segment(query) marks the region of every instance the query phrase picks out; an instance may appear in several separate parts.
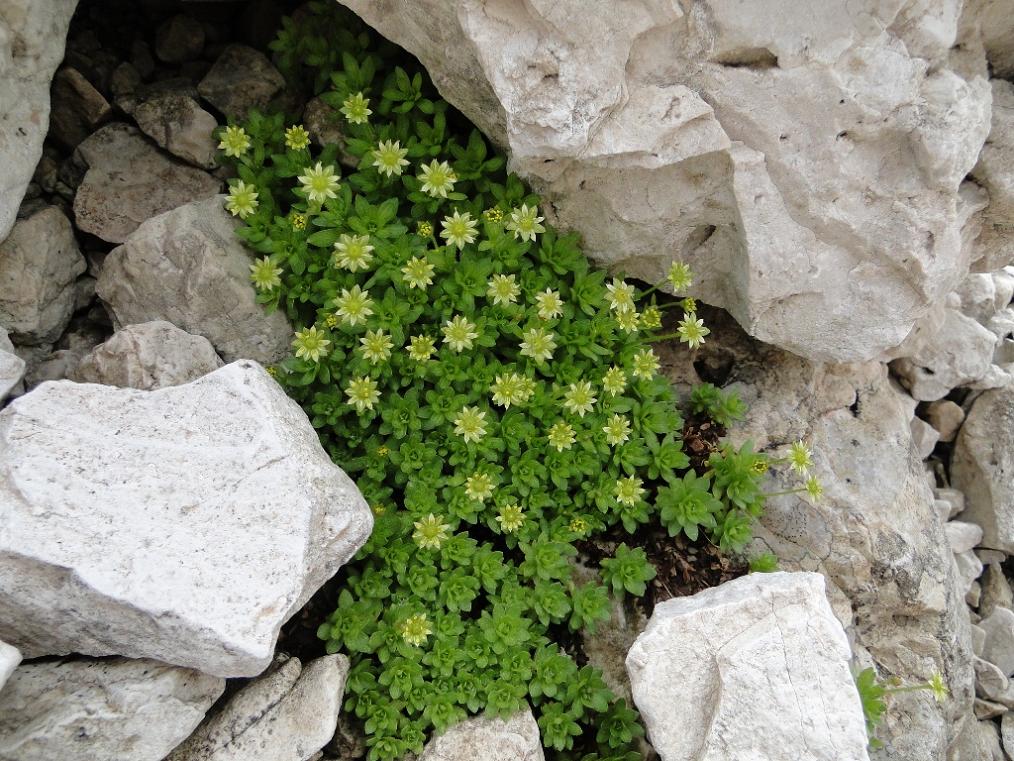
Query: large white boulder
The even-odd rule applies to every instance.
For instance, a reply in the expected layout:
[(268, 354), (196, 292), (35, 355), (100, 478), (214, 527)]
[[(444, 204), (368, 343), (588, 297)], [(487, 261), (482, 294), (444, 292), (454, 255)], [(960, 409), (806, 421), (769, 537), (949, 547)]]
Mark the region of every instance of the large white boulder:
[(656, 605), (647, 629), (640, 635), (626, 656), (634, 700), (645, 722), (650, 742), (664, 761), (716, 761), (748, 758), (752, 761), (780, 761), (805, 758), (809, 761), (867, 761), (867, 740), (862, 709), (849, 666), (851, 653), (846, 635), (825, 597), (823, 576), (811, 573), (751, 574), (689, 597), (675, 598)]
[(50, 104), (50, 85), (54, 72), (62, 59), (69, 22), (77, 4), (77, 0), (0, 0), (0, 169), (0, 242), (6, 237), (14, 223), (17, 212), (41, 156), (49, 122)]
[(24, 360), (15, 353), (14, 347), (8, 336), (7, 331), (0, 327), (0, 402), (4, 401), (11, 393), (21, 388), (21, 382), (25, 374), (26, 364)]
[(288, 356), (293, 333), (282, 310), (268, 314), (256, 298), (256, 292), (250, 282), (251, 256), (235, 233), (237, 223), (223, 208), (223, 198), (219, 196), (187, 204), (145, 222), (105, 259), (96, 289), (117, 326), (164, 319), (189, 333), (207, 338), (226, 362), (247, 357), (268, 365)]
[(167, 761), (307, 761), (330, 741), (335, 733), (350, 662), (344, 655), (330, 655), (311, 661), (304, 668), (298, 658), (290, 658), (274, 671), (251, 682), (234, 695), (220, 712), (211, 717), (168, 757)]
[(506, 719), (479, 717), (460, 722), (441, 734), (434, 736), (426, 745), (420, 761), (474, 761), (479, 758), (485, 761), (543, 761), (544, 757), (538, 726), (530, 710), (524, 710)]
[(220, 676), (250, 676), (261, 672), (270, 662), (280, 626), (363, 545), (372, 528), (372, 514), (354, 484), (327, 457), (305, 415), (259, 365), (248, 361), (233, 363), (188, 384), (149, 392), (62, 381), (44, 383), (0, 412), (0, 604), (0, 638), (20, 648), (26, 657), (71, 653), (149, 657)]
[(849, 361), (873, 358), (902, 341), (919, 318), (957, 283), (969, 266), (960, 235), (966, 219), (984, 201), (958, 189), (975, 162), (990, 127), (990, 88), (983, 75), (951, 69), (948, 56), (957, 41), (960, 0), (926, 3), (812, 0), (802, 13), (797, 0), (705, 0), (691, 4), (660, 0), (590, 3), (585, 0), (423, 0), (408, 4), (385, 0), (344, 0), (365, 21), (421, 59), (441, 93), (510, 153), (510, 167), (544, 193), (547, 218), (582, 234), (589, 254), (599, 263), (653, 283), (662, 279), (673, 258), (686, 259), (699, 276), (692, 295), (727, 309), (754, 336), (813, 359)]
[(154, 661), (116, 658), (100, 660), (51, 661), (25, 664), (18, 668), (0, 693), (0, 761), (160, 761), (195, 728), (224, 689), (224, 679)]
[(201, 336), (194, 336), (165, 321), (154, 321), (125, 327), (84, 356), (71, 375), (71, 380), (146, 390), (187, 383), (219, 368), (223, 363), (208, 340)]
[(962, 520), (977, 523), (983, 530), (982, 546), (1014, 554), (1014, 491), (1011, 487), (1014, 476), (1014, 387), (1006, 387), (985, 392), (976, 399), (957, 437), (951, 464), (952, 484), (966, 494), (966, 509), (961, 515)]
[(21, 655), (18, 649), (0, 640), (0, 690), (2, 688), (18, 665), (21, 661)]

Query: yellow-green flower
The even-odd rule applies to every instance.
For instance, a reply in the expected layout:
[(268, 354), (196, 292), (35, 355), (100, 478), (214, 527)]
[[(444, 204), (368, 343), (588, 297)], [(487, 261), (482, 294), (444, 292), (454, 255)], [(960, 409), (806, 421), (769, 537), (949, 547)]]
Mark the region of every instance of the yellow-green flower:
[(676, 293), (684, 291), (692, 285), (693, 281), (692, 274), (689, 266), (682, 262), (673, 262), (668, 272), (667, 279)]
[(481, 440), (486, 433), (486, 412), (476, 407), (464, 406), (454, 420), (455, 427), (454, 432), (458, 435), (462, 436), (466, 443), (477, 442)]
[(508, 410), (512, 404), (523, 404), (530, 398), (534, 385), (527, 377), (514, 373), (496, 375), (495, 381), (490, 388), (494, 404), (502, 406)]
[(336, 328), (339, 323), (339, 316), (336, 314), (330, 314), (326, 316), (324, 321), (327, 328), (332, 329)]
[(425, 290), (427, 286), (433, 283), (432, 276), (435, 269), (433, 265), (429, 263), (426, 258), (412, 257), (401, 270), (403, 277), (403, 281), (407, 283), (410, 288), (418, 288), (421, 290)]
[(685, 313), (693, 313), (697, 311), (697, 304), (696, 300), (692, 297), (685, 297), (681, 303), (682, 308)]
[(635, 291), (634, 287), (623, 280), (619, 278), (613, 278), (612, 283), (606, 285), (609, 308), (614, 311), (621, 312), (632, 310), (635, 308), (634, 297)]
[(640, 320), (640, 315), (635, 310), (631, 310), (621, 311), (616, 313), (615, 318), (620, 328), (628, 333), (632, 333), (637, 332)]
[(377, 168), (378, 172), (389, 177), (402, 174), (404, 166), (408, 166), (409, 162), (404, 158), (408, 151), (407, 148), (401, 148), (400, 141), (385, 140), (379, 143), (377, 149), (372, 151), (373, 160), (373, 166)]
[(644, 492), (642, 479), (634, 476), (618, 479), (614, 490), (614, 494), (618, 502), (623, 505), (630, 506), (634, 506), (640, 502)]
[(504, 305), (516, 303), (521, 291), (520, 287), (517, 283), (514, 274), (501, 274), (492, 276), (488, 282), (487, 294), (487, 298), (491, 300), (494, 305)]
[(334, 245), (335, 252), (334, 257), (337, 266), (353, 272), (367, 269), (372, 261), (373, 246), (369, 244), (369, 235), (356, 235), (342, 234)]
[(315, 325), (296, 332), (292, 344), (295, 349), (295, 357), (305, 359), (317, 363), (321, 358), (326, 357), (329, 352), (330, 340), (326, 337), (326, 333), (320, 330)]
[(815, 476), (810, 476), (805, 483), (805, 490), (812, 500), (817, 501), (823, 496), (823, 488), (819, 481)]
[(420, 167), (421, 171), (417, 177), (422, 183), (421, 190), (434, 197), (446, 198), (448, 192), (453, 190), (453, 185), (457, 180), (457, 176), (446, 161), (440, 162), (434, 159), (428, 165), (424, 164)]
[(408, 352), (411, 359), (418, 362), (425, 362), (430, 360), (431, 356), (435, 351), (435, 343), (433, 338), (423, 335), (411, 337)]
[(479, 333), (475, 331), (476, 325), (467, 320), (464, 316), (459, 315), (446, 322), (442, 329), (444, 336), (444, 342), (456, 353), (473, 347), (473, 339), (478, 337)]
[(342, 322), (350, 326), (354, 326), (361, 322), (365, 322), (368, 317), (373, 314), (372, 306), (373, 302), (369, 296), (369, 292), (362, 290), (358, 284), (349, 289), (342, 289), (341, 295), (336, 299), (337, 315), (341, 318)]
[(280, 276), (283, 270), (275, 265), (273, 261), (267, 255), (262, 258), (254, 261), (250, 266), (250, 277), (256, 289), (260, 291), (269, 291), (277, 287), (281, 284)]
[(251, 141), (243, 128), (236, 126), (227, 126), (220, 135), (221, 139), (218, 145), (219, 149), (224, 151), (226, 156), (238, 158), (243, 156), (249, 149), (251, 145)]
[(530, 357), (539, 363), (551, 359), (556, 346), (554, 334), (542, 328), (532, 328), (523, 333), (523, 340), (520, 345), (521, 355)]
[(562, 314), (564, 302), (560, 296), (560, 293), (547, 288), (546, 291), (536, 294), (535, 298), (539, 317), (545, 320), (551, 319)]
[(239, 179), (235, 184), (231, 185), (225, 207), (233, 216), (237, 216), (241, 219), (245, 219), (255, 212), (259, 204), (257, 200), (259, 195), (254, 185), (250, 185)]
[(571, 425), (561, 420), (550, 427), (547, 433), (547, 438), (551, 446), (555, 447), (558, 452), (570, 448), (575, 443), (576, 439), (575, 431)]
[(365, 336), (360, 339), (363, 356), (372, 364), (387, 360), (391, 355), (391, 350), (393, 346), (393, 342), (390, 335), (385, 333), (383, 329), (379, 329), (374, 331), (368, 330)]
[(678, 323), (677, 333), (679, 334), (679, 340), (688, 344), (692, 350), (705, 343), (705, 337), (712, 331), (705, 327), (703, 319), (698, 319), (695, 313), (686, 313), (684, 319)]
[(304, 169), (304, 174), (297, 177), (308, 200), (312, 202), (322, 203), (337, 196), (337, 191), (340, 187), (339, 179), (332, 164), (324, 167), (319, 160), (313, 168), (308, 167)]
[(477, 222), (472, 219), (469, 212), (459, 213), (456, 209), (453, 214), (444, 218), (441, 222), (443, 229), (440, 235), (450, 244), (462, 249), (467, 244), (473, 243), (477, 234)]
[(423, 238), (430, 238), (433, 234), (433, 227), (431, 223), (427, 221), (421, 221), (417, 223), (416, 235)]
[(513, 232), (515, 239), (520, 238), (525, 241), (535, 241), (536, 235), (545, 232), (545, 227), (541, 223), (545, 217), (537, 216), (539, 208), (535, 207), (530, 208), (524, 203), (520, 208), (514, 209), (511, 214), (511, 219), (506, 223), (505, 228)]
[(623, 416), (615, 413), (609, 420), (606, 426), (602, 429), (606, 436), (607, 443), (611, 446), (619, 445), (628, 440), (631, 428), (627, 419)]
[(351, 380), (345, 390), (350, 405), (354, 406), (358, 412), (362, 412), (368, 409), (372, 410), (375, 404), (379, 399), (379, 394), (376, 381), (367, 376), (362, 376)]
[(568, 525), (569, 530), (579, 535), (583, 535), (588, 529), (588, 523), (584, 518), (578, 517), (574, 517)]
[(813, 464), (812, 460), (811, 453), (801, 440), (790, 445), (789, 459), (790, 467), (794, 470), (801, 474), (805, 474)]
[(522, 508), (517, 502), (503, 506), (500, 510), (496, 520), (500, 525), (503, 531), (510, 533), (515, 532), (522, 527), (525, 521), (525, 516)]
[(568, 411), (581, 417), (592, 410), (597, 399), (593, 392), (591, 383), (586, 381), (582, 381), (570, 385), (569, 389), (565, 392), (563, 405)]
[(503, 221), (504, 215), (503, 211), (498, 207), (492, 207), (484, 210), (483, 215), (486, 220), (492, 223), (499, 223)]
[(482, 502), (492, 496), (494, 487), (493, 479), (489, 474), (477, 472), (468, 477), (465, 484), (465, 492), (469, 499)]
[(305, 230), (307, 219), (305, 214), (295, 212), (291, 214), (290, 219), (293, 228), (299, 230)]
[(425, 614), (420, 613), (410, 616), (399, 624), (398, 629), (404, 641), (410, 645), (418, 647), (425, 643), (426, 639), (432, 632), (432, 628)]
[(413, 524), (415, 528), (412, 538), (421, 549), (439, 549), (443, 542), (449, 537), (450, 525), (443, 523), (441, 519), (431, 513)]
[(661, 310), (656, 306), (652, 305), (645, 308), (641, 313), (641, 317), (640, 322), (641, 326), (647, 330), (652, 330), (660, 328), (662, 323), (662, 319)]
[(623, 392), (626, 388), (627, 380), (625, 372), (620, 368), (613, 366), (605, 374), (603, 378), (603, 386), (605, 391), (611, 395), (615, 396)]
[(652, 378), (659, 367), (659, 361), (650, 347), (642, 350), (635, 355), (633, 359), (633, 368), (632, 372), (635, 377), (647, 379)]
[(310, 142), (310, 136), (306, 129), (301, 125), (295, 125), (286, 129), (285, 134), (285, 143), (286, 147), (292, 150), (301, 150), (306, 148)]
[(938, 672), (933, 674), (927, 684), (937, 702), (941, 703), (945, 701), (949, 695), (949, 691), (943, 679), (942, 675)]
[(351, 124), (362, 124), (368, 122), (368, 117), (372, 114), (372, 110), (368, 108), (369, 100), (363, 96), (363, 92), (357, 92), (356, 94), (349, 97), (344, 100), (340, 111)]

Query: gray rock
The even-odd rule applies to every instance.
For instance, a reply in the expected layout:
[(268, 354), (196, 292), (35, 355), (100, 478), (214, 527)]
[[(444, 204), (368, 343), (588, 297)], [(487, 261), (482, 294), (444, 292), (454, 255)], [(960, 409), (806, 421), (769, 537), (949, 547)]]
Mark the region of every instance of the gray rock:
[(222, 366), (222, 362), (207, 339), (187, 333), (167, 322), (155, 321), (126, 327), (82, 358), (71, 378), (75, 381), (146, 390), (178, 385), (192, 381)]
[(0, 691), (21, 661), (21, 655), (18, 649), (0, 640)]
[(65, 41), (70, 20), (78, 0), (0, 0), (0, 168), (0, 243), (5, 239), (14, 224), (18, 210), (41, 156), (48, 125), (50, 109), (50, 85), (54, 72), (64, 56)]
[(224, 689), (225, 680), (151, 660), (90, 659), (22, 664), (13, 674), (0, 694), (0, 761), (52, 761), (56, 759), (98, 761), (159, 761), (195, 728)]
[(985, 567), (981, 582), (983, 590), (982, 597), (979, 607), (979, 614), (984, 617), (988, 617), (997, 608), (1005, 608), (1014, 610), (1014, 593), (1000, 565), (990, 564)]
[(53, 80), (51, 96), (52, 104), (49, 135), (66, 148), (73, 149), (90, 135), (100, 125), (111, 117), (112, 109), (101, 93), (78, 71), (70, 66), (59, 70)]
[(985, 631), (975, 623), (971, 627), (972, 651), (975, 655), (981, 658), (985, 643)]
[(983, 546), (1014, 554), (1014, 491), (1009, 487), (1014, 474), (1014, 387), (986, 391), (976, 399), (956, 440), (951, 467), (952, 484), (966, 495), (966, 508), (961, 516), (963, 520), (977, 523), (983, 530)]
[(200, 107), (196, 101), (185, 95), (171, 92), (157, 95), (138, 105), (132, 113), (140, 128), (161, 147), (187, 162), (203, 168), (215, 168), (216, 144), (212, 136), (213, 130), (218, 126), (216, 118)]
[(0, 550), (0, 637), (31, 657), (72, 652), (150, 657), (220, 676), (251, 676), (268, 666), (280, 626), (360, 548), (372, 529), (372, 514), (353, 483), (328, 458), (304, 413), (257, 364), (238, 361), (185, 385), (148, 392), (64, 381), (42, 385), (0, 411)]
[(234, 232), (237, 222), (224, 210), (221, 196), (180, 207), (146, 222), (105, 259), (96, 290), (118, 326), (164, 319), (189, 333), (206, 337), (226, 361), (242, 358), (254, 359), (265, 364), (276, 362), (290, 354), (292, 330), (281, 310), (267, 314), (258, 302), (249, 278), (252, 258)]
[(198, 86), (200, 95), (228, 117), (241, 120), (246, 118), (252, 108), (264, 109), (272, 99), (285, 85), (285, 79), (263, 54), (252, 48), (242, 45), (230, 45), (221, 54), (211, 69)]
[[(973, 269), (980, 272), (992, 272), (1014, 262), (1014, 225), (1010, 222), (1014, 211), (1014, 84), (1001, 78), (991, 79), (992, 99), (992, 112), (991, 129), (972, 174), (976, 182), (983, 187), (988, 196), (989, 204), (972, 218), (967, 234), (979, 233), (968, 247)], [(1014, 37), (1010, 22), (1011, 15), (1005, 0), (984, 0), (1003, 15), (1010, 35)], [(1002, 26), (992, 19), (988, 28), (995, 29)], [(974, 5), (982, 0), (970, 0), (969, 9), (974, 13)]]
[(950, 521), (944, 525), (944, 530), (952, 550), (956, 555), (974, 549), (980, 542), (982, 538), (982, 530), (977, 524), (960, 521)]
[(342, 655), (330, 655), (315, 660), (303, 667), (298, 658), (290, 658), (276, 670), (251, 682), (230, 699), (221, 711), (210, 718), (168, 757), (167, 761), (307, 761), (330, 741), (335, 732), (349, 666), (348, 659)]
[(952, 401), (948, 400), (937, 400), (927, 405), (926, 416), (927, 420), (937, 431), (939, 435), (939, 440), (946, 443), (953, 441), (964, 420), (965, 414), (961, 407)]
[(910, 428), (912, 435), (912, 440), (921, 459), (926, 459), (931, 455), (939, 439), (939, 435), (935, 429), (928, 423), (917, 417), (913, 417), (910, 423)]
[(112, 243), (122, 243), (140, 224), (153, 217), (195, 200), (214, 196), (220, 188), (220, 181), (205, 172), (170, 159), (147, 142), (135, 128), (121, 123), (113, 123), (102, 128), (78, 146), (77, 155), (89, 167), (74, 199), (75, 218), (79, 228)]
[(996, 665), (982, 658), (977, 657), (972, 660), (975, 674), (976, 694), (989, 700), (994, 701), (1001, 700), (1010, 688), (1010, 683), (1005, 673)]
[(975, 584), (976, 580), (980, 577), (983, 571), (983, 565), (976, 554), (970, 550), (954, 554), (956, 584), (965, 596), (966, 602), (973, 607), (977, 606), (979, 590)]
[(8, 330), (13, 341), (33, 345), (53, 342), (60, 336), (69, 323), (75, 304), (76, 292), (75, 281), (87, 268), (86, 260), (79, 251), (70, 222), (57, 207), (49, 206), (16, 224), (8, 239), (0, 244), (0, 324)]
[(648, 626), (632, 647), (626, 659), (634, 700), (645, 723), (651, 744), (665, 761), (747, 758), (763, 761), (804, 758), (814, 761), (867, 761), (867, 740), (862, 711), (849, 668), (851, 653), (846, 636), (825, 597), (824, 579), (819, 574), (778, 572), (745, 576), (689, 597), (675, 598), (656, 605)]
[(72, 377), (85, 353), (83, 350), (57, 349), (35, 362), (25, 376), (25, 390), (30, 390), (44, 382), (61, 380)]
[(973, 705), (973, 710), (975, 718), (981, 720), (988, 720), (1003, 716), (1009, 710), (1006, 706), (978, 698), (976, 698)]
[(1008, 755), (1014, 757), (1014, 714), (1008, 714), (1001, 720), (1001, 726), (1002, 744), (1004, 749)]
[(992, 721), (979, 721), (970, 716), (953, 744), (948, 750), (947, 761), (1006, 761), (999, 746), (998, 730)]
[(25, 361), (16, 354), (13, 345), (10, 341), (6, 331), (0, 326), (0, 402), (4, 401), (8, 396), (19, 391), (21, 386), (21, 382), (24, 376), (26, 365)]
[(949, 512), (947, 518), (948, 520), (960, 514), (965, 508), (965, 498), (964, 493), (959, 490), (950, 488), (934, 488), (933, 493), (936, 500), (944, 502), (948, 507)]
[(499, 718), (475, 718), (464, 721), (430, 739), (418, 761), (473, 761), (478, 758), (487, 761), (543, 761), (544, 757), (538, 726), (530, 710), (524, 710), (504, 720)]
[(181, 63), (199, 58), (204, 48), (205, 42), (205, 33), (204, 26), (198, 21), (192, 17), (184, 14), (179, 14), (162, 23), (156, 31), (155, 46), (155, 54), (162, 61), (169, 63)]
[(1014, 612), (1008, 609), (999, 607), (994, 609), (990, 615), (979, 622), (979, 626), (985, 631), (985, 641), (982, 658), (995, 665), (1007, 676), (1014, 675)]

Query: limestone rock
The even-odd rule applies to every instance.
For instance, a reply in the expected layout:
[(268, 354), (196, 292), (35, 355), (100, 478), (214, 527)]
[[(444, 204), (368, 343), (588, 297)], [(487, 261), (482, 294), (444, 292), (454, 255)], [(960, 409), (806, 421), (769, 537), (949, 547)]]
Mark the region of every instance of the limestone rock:
[(16, 670), (0, 694), (0, 761), (51, 761), (55, 759), (99, 761), (159, 761), (197, 726), (224, 688), (225, 680), (150, 660), (106, 659), (26, 663)]
[(1014, 752), (1014, 714), (1010, 713), (1005, 716), (1001, 722), (1002, 746), (1010, 757)]
[(25, 372), (26, 364), (15, 352), (13, 345), (10, 341), (6, 331), (0, 326), (0, 402), (4, 401), (7, 397), (19, 389)]
[(999, 747), (997, 728), (993, 722), (976, 720), (971, 716), (953, 746), (949, 748), (947, 757), (948, 761), (1006, 761)]
[(815, 761), (867, 760), (867, 742), (862, 711), (849, 667), (851, 654), (847, 638), (825, 597), (823, 578), (817, 573), (751, 574), (689, 597), (675, 598), (657, 605), (647, 628), (633, 645), (626, 660), (635, 701), (647, 728), (649, 740), (664, 761), (705, 761), (749, 757), (758, 761), (805, 758)]
[(949, 442), (953, 441), (964, 420), (965, 414), (961, 407), (954, 402), (946, 399), (932, 402), (927, 406), (926, 415), (928, 421), (937, 431), (942, 442)]
[(13, 226), (18, 209), (41, 157), (49, 120), (51, 79), (64, 54), (65, 41), (70, 20), (78, 0), (0, 0), (0, 168), (0, 242), (5, 239)]
[(156, 321), (125, 327), (104, 343), (94, 349), (81, 360), (71, 377), (74, 381), (148, 390), (184, 384), (209, 373), (222, 366), (222, 362), (207, 339), (187, 333), (167, 322)]
[(962, 553), (974, 549), (982, 539), (982, 530), (977, 524), (960, 521), (950, 521), (944, 525), (944, 530), (953, 553)]
[(144, 391), (62, 381), (41, 385), (0, 412), (0, 566), (0, 637), (31, 657), (72, 652), (150, 657), (220, 676), (251, 676), (268, 666), (281, 624), (356, 552), (372, 530), (372, 514), (352, 482), (328, 458), (302, 411), (257, 364), (238, 361), (183, 386)]
[(185, 205), (146, 222), (105, 259), (96, 290), (118, 326), (160, 320), (167, 321), (189, 333), (206, 337), (226, 361), (248, 357), (268, 365), (289, 355), (293, 332), (281, 310), (268, 314), (256, 300), (256, 293), (249, 281), (251, 256), (234, 233), (237, 224), (224, 209), (222, 196)]
[(910, 423), (910, 428), (912, 435), (913, 442), (921, 459), (926, 459), (931, 455), (939, 439), (939, 434), (930, 424), (917, 417), (913, 417)]
[[(1014, 83), (995, 78), (991, 83), (993, 96), (991, 130), (972, 174), (973, 178), (988, 192), (989, 205), (976, 217), (981, 229), (977, 239), (972, 242), (971, 247), (974, 269), (983, 272), (991, 272), (1014, 262), (1014, 152)], [(1013, 42), (1009, 50), (1014, 50), (1014, 17), (1006, 8), (1007, 28)], [(984, 0), (998, 10), (1004, 5), (1006, 0)], [(993, 23), (991, 28), (995, 29), (1002, 25)], [(1014, 67), (1014, 53), (1011, 53), (1011, 62)]]
[(987, 391), (976, 399), (956, 440), (951, 467), (952, 484), (965, 492), (967, 509), (961, 514), (962, 520), (974, 522), (984, 530), (983, 546), (1014, 554), (1014, 491), (1010, 488), (1014, 467), (1014, 386)]
[(986, 635), (982, 658), (995, 665), (1007, 676), (1014, 675), (1014, 612), (1006, 608), (996, 607), (989, 616), (981, 620), (978, 625), (984, 630)]
[[(971, 711), (974, 692), (969, 618), (935, 501), (948, 513), (961, 509), (961, 492), (931, 489), (910, 437), (911, 397), (898, 392), (883, 364), (819, 365), (747, 339), (729, 318), (710, 313), (707, 323), (721, 340), (707, 343), (691, 358), (684, 349), (659, 346), (662, 364), (690, 380), (698, 383), (695, 367), (731, 367), (728, 381), (748, 406), (746, 418), (730, 432), (732, 442), (752, 441), (761, 451), (784, 452), (790, 443), (802, 438), (814, 452), (814, 473), (824, 487), (824, 496), (815, 502), (795, 496), (770, 498), (756, 530), (752, 552), (773, 552), (784, 569), (822, 572), (833, 609), (848, 629), (857, 657), (908, 684), (926, 681), (937, 671), (943, 674), (952, 698), (940, 705), (927, 692), (896, 695), (877, 735), (886, 743), (878, 761), (940, 761)], [(798, 478), (774, 468), (768, 488), (775, 490), (798, 486)]]
[(979, 608), (979, 615), (984, 618), (989, 616), (998, 607), (1014, 610), (1014, 593), (1004, 573), (1002, 566), (998, 564), (987, 564), (982, 579), (982, 598)]
[(18, 649), (0, 640), (0, 690), (2, 690), (10, 676), (17, 667), (21, 661), (21, 655)]
[(419, 761), (472, 761), (480, 758), (484, 761), (543, 761), (544, 757), (538, 726), (530, 710), (523, 710), (506, 720), (498, 718), (474, 718), (463, 721), (431, 739), (427, 744)]
[(79, 228), (112, 243), (121, 243), (144, 221), (189, 202), (214, 196), (220, 188), (220, 181), (200, 170), (171, 160), (148, 143), (134, 127), (121, 123), (114, 123), (102, 128), (78, 146), (77, 153), (88, 169), (74, 199), (75, 218)]
[(306, 761), (330, 741), (335, 732), (349, 666), (348, 659), (342, 655), (330, 655), (312, 661), (303, 668), (298, 658), (290, 658), (275, 671), (252, 682), (240, 690), (223, 709), (200, 726), (191, 737), (171, 754), (166, 761)]
[(994, 76), (1008, 78), (1014, 77), (1014, 18), (1011, 14), (1009, 4), (1004, 0), (968, 0), (966, 12), (974, 21), (982, 37), (982, 43), (985, 48), (994, 71)]
[(914, 352), (892, 362), (891, 367), (913, 397), (923, 402), (941, 399), (954, 388), (984, 379), (990, 370), (998, 338), (984, 326), (958, 309), (946, 308), (938, 331), (927, 331)]
[(692, 295), (729, 311), (753, 336), (812, 359), (846, 361), (872, 359), (901, 342), (917, 321), (959, 281), (968, 266), (960, 231), (980, 202), (959, 190), (990, 129), (990, 88), (984, 76), (950, 69), (961, 4), (815, 0), (802, 15), (797, 4), (783, 0), (615, 3), (589, 4), (583, 0), (534, 0), (520, 4), (449, 0), (424, 0), (406, 5), (392, 0), (347, 0), (346, 5), (425, 64), (441, 94), (510, 153), (510, 167), (544, 194), (546, 217), (563, 228), (579, 230), (594, 261), (649, 282), (660, 282), (674, 257), (687, 260), (698, 275)]
[(199, 58), (205, 45), (205, 31), (203, 25), (192, 17), (185, 14), (179, 14), (167, 20), (156, 30), (155, 49), (156, 56), (162, 61), (169, 63), (181, 63)]
[(217, 144), (211, 135), (218, 125), (216, 118), (200, 107), (194, 99), (180, 93), (169, 92), (157, 95), (143, 102), (134, 109), (132, 114), (141, 129), (161, 147), (187, 162), (208, 169), (215, 167), (216, 148)]
[(75, 281), (87, 268), (86, 260), (79, 251), (70, 222), (57, 206), (49, 206), (16, 224), (9, 238), (0, 245), (0, 325), (7, 329), (15, 342), (29, 344), (40, 344), (56, 341), (67, 326), (75, 306)]
[(198, 86), (199, 94), (229, 118), (244, 119), (252, 108), (264, 109), (275, 95), (281, 91), (285, 84), (284, 78), (263, 54), (252, 48), (242, 45), (230, 45), (221, 54), (211, 69)]
[(112, 110), (108, 102), (78, 70), (68, 67), (60, 70), (53, 79), (50, 135), (66, 148), (73, 149), (93, 132), (97, 126), (110, 118)]

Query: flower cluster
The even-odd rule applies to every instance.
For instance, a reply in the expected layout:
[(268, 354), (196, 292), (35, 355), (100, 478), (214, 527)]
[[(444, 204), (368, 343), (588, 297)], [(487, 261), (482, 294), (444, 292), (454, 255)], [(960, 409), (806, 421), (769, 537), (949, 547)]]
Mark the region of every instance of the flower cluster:
[[(313, 72), (314, 94), (341, 115), (344, 146), (314, 147), (304, 126), (260, 114), (220, 130), (221, 149), (236, 172), (225, 207), (242, 222), (237, 233), (255, 253), (249, 273), (261, 304), (284, 311), (295, 327), (291, 357), (271, 369), (278, 382), (304, 407), (328, 452), (355, 480), (375, 513), (374, 535), (345, 569), (338, 608), (317, 632), (330, 650), (349, 653), (348, 706), (365, 723), (370, 761), (386, 761), (419, 752), (427, 734), (479, 710), (504, 716), (531, 702), (545, 743), (563, 758), (628, 760), (641, 730), (634, 712), (608, 690), (596, 669), (578, 664), (548, 638), (555, 626), (590, 631), (609, 614), (609, 594), (644, 594), (655, 571), (641, 549), (625, 545), (600, 565), (598, 578), (579, 581), (572, 565), (577, 541), (611, 529), (633, 533), (649, 521), (732, 550), (743, 548), (765, 497), (759, 486), (767, 458), (749, 447), (724, 444), (693, 467), (682, 445), (683, 418), (652, 343), (666, 338), (664, 290), (683, 295), (673, 337), (695, 350), (709, 333), (686, 291), (693, 284), (690, 266), (676, 261), (664, 281), (648, 288), (595, 270), (581, 253), (577, 236), (553, 229), (547, 207), (518, 180), (479, 134), (457, 131), (421, 73), (411, 75), (377, 52), (371, 37), (362, 30), (351, 16), (322, 19), (311, 13), (280, 36), (275, 53), (305, 81), (303, 64), (332, 60), (333, 72)], [(704, 413), (726, 426), (743, 413), (738, 398), (717, 390), (701, 402)]]

